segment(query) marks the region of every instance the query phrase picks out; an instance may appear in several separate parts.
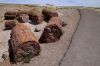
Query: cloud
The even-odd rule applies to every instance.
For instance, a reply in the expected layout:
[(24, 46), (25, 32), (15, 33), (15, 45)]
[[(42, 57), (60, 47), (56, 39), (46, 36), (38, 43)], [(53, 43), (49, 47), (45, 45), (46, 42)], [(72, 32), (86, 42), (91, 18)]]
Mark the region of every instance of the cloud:
[(83, 6), (93, 6), (96, 7), (94, 6), (100, 7), (100, 0), (78, 0), (80, 1), (76, 0), (75, 0), (76, 2), (81, 3), (82, 3)]
[(1, 3), (11, 3), (24, 4), (42, 4), (42, 5), (47, 3), (55, 5), (59, 5), (62, 6), (60, 5), (65, 6), (96, 6), (100, 7), (100, 0), (0, 0)]

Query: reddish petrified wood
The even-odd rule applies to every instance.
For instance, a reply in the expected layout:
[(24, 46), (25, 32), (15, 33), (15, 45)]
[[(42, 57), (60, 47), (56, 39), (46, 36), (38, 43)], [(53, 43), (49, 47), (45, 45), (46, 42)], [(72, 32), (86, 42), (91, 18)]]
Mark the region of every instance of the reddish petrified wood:
[(18, 22), (23, 23), (29, 22), (29, 15), (27, 14), (19, 14), (18, 16), (17, 14), (16, 20), (17, 18)]
[(50, 11), (46, 9), (44, 9), (43, 8), (42, 13), (45, 17), (45, 19), (44, 20), (48, 22), (49, 21), (51, 17), (58, 17), (58, 13), (56, 12)]
[(11, 29), (16, 25), (16, 21), (14, 20), (6, 20), (5, 23), (5, 29)]
[(18, 13), (14, 12), (9, 12), (11, 11), (7, 12), (4, 14), (5, 20), (12, 20), (16, 18), (16, 14)]
[(22, 23), (18, 23), (12, 30), (11, 33), (11, 37), (10, 42), (12, 47), (12, 51), (10, 52), (10, 56), (13, 56), (13, 61), (16, 62), (21, 62), (21, 61), (26, 63), (29, 62), (32, 57), (39, 55), (40, 50), (40, 46), (34, 35), (29, 28)]
[(49, 22), (47, 26), (45, 27), (43, 32), (39, 40), (39, 42), (46, 43), (54, 42), (58, 40), (59, 40), (60, 36), (61, 38), (62, 32), (62, 28), (61, 30), (62, 27), (60, 23), (62, 21), (57, 17), (52, 17)]

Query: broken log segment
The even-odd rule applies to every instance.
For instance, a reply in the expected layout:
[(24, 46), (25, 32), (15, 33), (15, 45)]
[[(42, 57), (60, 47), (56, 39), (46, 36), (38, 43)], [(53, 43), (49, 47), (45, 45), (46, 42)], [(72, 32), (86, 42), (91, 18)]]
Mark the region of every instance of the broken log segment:
[(35, 22), (33, 23), (38, 24), (42, 23), (44, 18), (42, 12), (40, 12), (40, 10), (34, 8), (28, 11), (20, 11), (19, 10), (18, 15), (21, 14), (25, 14), (29, 15), (29, 19), (33, 22), (31, 23)]
[(15, 12), (9, 11), (4, 14), (5, 20), (14, 20), (16, 17), (17, 13)]
[(47, 9), (43, 9), (42, 12), (42, 13), (45, 17), (45, 19), (44, 20), (48, 22), (51, 18), (52, 17), (58, 17), (58, 13), (53, 11), (51, 11)]
[(17, 14), (16, 20), (17, 18), (18, 22), (23, 23), (29, 22), (29, 15), (27, 14), (19, 14), (18, 16)]
[(29, 28), (22, 23), (18, 23), (12, 30), (11, 32), (11, 36), (10, 43), (12, 47), (12, 51), (10, 51), (10, 56), (13, 56), (13, 62), (22, 62), (26, 63), (30, 61), (32, 57), (39, 55), (40, 51), (40, 46), (34, 35)]
[(5, 23), (5, 29), (11, 29), (15, 26), (16, 26), (17, 21), (13, 20), (6, 20)]
[(10, 12), (6, 12), (4, 16), (5, 18), (5, 20), (12, 20), (16, 19), (20, 22), (22, 23), (27, 22), (30, 20), (35, 23), (38, 24), (42, 23), (44, 19), (44, 17), (42, 13), (42, 12), (39, 11), (35, 9), (27, 11), (20, 11), (12, 12), (14, 11)]
[(40, 12), (36, 13), (32, 13), (30, 16), (30, 20), (35, 23), (38, 24), (42, 23), (44, 19), (44, 17), (42, 13)]
[(43, 32), (39, 40), (39, 42), (43, 43), (47, 43), (54, 42), (58, 40), (59, 40), (60, 36), (61, 38), (62, 32), (62, 27), (60, 22), (62, 21), (57, 17), (52, 17), (46, 27), (45, 27)]
[(18, 12), (16, 11), (9, 11), (4, 14), (5, 20), (12, 20), (17, 19), (15, 18), (21, 14), (29, 14), (29, 12), (25, 11)]

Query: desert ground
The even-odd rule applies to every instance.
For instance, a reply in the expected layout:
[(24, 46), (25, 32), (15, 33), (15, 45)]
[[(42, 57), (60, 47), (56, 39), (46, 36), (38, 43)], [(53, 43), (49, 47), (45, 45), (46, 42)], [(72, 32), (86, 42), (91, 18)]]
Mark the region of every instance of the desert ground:
[[(32, 6), (26, 5), (13, 5), (5, 4), (1, 4), (0, 7), (0, 64), (1, 64), (0, 66), (34, 66), (32, 65), (37, 66), (60, 66), (62, 61), (65, 56), (66, 52), (70, 49), (70, 45), (72, 41), (73, 36), (76, 31), (77, 28), (80, 22), (81, 18), (81, 12), (79, 12), (83, 9), (84, 10), (85, 8), (80, 9), (78, 8), (67, 8), (61, 9), (53, 6), (52, 8), (50, 7), (52, 10), (56, 10), (56, 11), (59, 15), (60, 19), (67, 24), (65, 27), (62, 27), (63, 33), (63, 34), (59, 40), (60, 41), (58, 41), (51, 43), (43, 43), (41, 44), (40, 42), (41, 51), (39, 56), (33, 57), (31, 61), (29, 62), (31, 63), (24, 63), (26, 64), (19, 63), (15, 64), (11, 64), (9, 60), (9, 55), (8, 48), (9, 50), (8, 41), (10, 38), (10, 36), (11, 30), (3, 30), (5, 29), (4, 24), (5, 24), (4, 17), (4, 13), (8, 11), (26, 11), (31, 9), (36, 8), (40, 10), (41, 10), (46, 7), (33, 6), (31, 5)], [(44, 29), (44, 27), (48, 24), (44, 21), (40, 24), (36, 25), (29, 23), (25, 23), (25, 25), (29, 27), (36, 37), (38, 41), (38, 39), (39, 39)], [(7, 56), (6, 60), (5, 61), (2, 57), (2, 54), (6, 54)], [(34, 32), (35, 28), (38, 29), (42, 30), (39, 32)], [(89, 10), (95, 11), (95, 9), (91, 9)]]

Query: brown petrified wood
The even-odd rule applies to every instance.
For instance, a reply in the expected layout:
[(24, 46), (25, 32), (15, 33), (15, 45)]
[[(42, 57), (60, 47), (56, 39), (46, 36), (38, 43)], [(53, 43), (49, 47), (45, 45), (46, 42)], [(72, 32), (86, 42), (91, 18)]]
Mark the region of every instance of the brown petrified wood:
[(18, 21), (18, 22), (23, 23), (29, 22), (29, 15), (27, 14), (18, 14), (16, 18)]
[(16, 21), (14, 20), (6, 20), (5, 23), (5, 29), (11, 29), (16, 25)]
[(45, 17), (45, 19), (44, 20), (48, 22), (51, 18), (52, 17), (58, 17), (58, 13), (56, 12), (51, 11), (47, 9), (43, 9), (42, 12), (42, 13)]
[(37, 24), (39, 24), (43, 22), (44, 17), (42, 13), (40, 12), (36, 12), (38, 13), (32, 13), (30, 16), (30, 20), (33, 20), (31, 21)]
[(42, 12), (38, 11), (40, 10), (34, 9), (32, 9), (28, 11), (19, 11), (17, 14), (18, 17), (20, 14), (26, 14), (30, 17), (29, 18), (32, 22), (33, 23), (38, 24), (42, 23), (44, 18)]
[(57, 17), (52, 17), (46, 27), (45, 27), (43, 32), (39, 40), (39, 42), (43, 43), (47, 43), (54, 42), (58, 40), (59, 40), (60, 36), (61, 38), (62, 32), (62, 28), (61, 30), (62, 27), (60, 23), (62, 21)]
[(39, 55), (40, 50), (40, 46), (34, 35), (29, 28), (22, 23), (19, 23), (12, 29), (11, 34), (11, 38), (9, 42), (11, 44), (12, 48), (12, 50), (10, 52), (10, 56), (14, 56), (10, 58), (13, 58), (13, 62), (21, 62), (21, 61), (25, 63), (28, 63), (32, 57)]
[(16, 14), (18, 13), (15, 12), (9, 11), (4, 14), (5, 20), (12, 20), (16, 18)]

